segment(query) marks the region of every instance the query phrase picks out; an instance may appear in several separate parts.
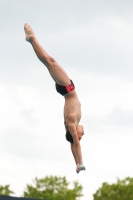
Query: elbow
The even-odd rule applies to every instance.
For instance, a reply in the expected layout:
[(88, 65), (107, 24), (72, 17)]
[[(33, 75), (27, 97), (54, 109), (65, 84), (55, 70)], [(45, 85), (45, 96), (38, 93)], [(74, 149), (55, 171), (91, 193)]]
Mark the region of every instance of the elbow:
[(80, 148), (80, 142), (79, 141), (74, 143), (74, 147), (77, 149), (78, 148)]

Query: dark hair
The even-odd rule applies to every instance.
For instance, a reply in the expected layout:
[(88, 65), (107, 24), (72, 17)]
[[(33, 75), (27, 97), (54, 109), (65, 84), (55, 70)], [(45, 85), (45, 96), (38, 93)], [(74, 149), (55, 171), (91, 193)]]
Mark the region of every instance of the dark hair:
[(66, 132), (66, 140), (71, 143), (75, 143), (73, 141), (73, 138), (68, 129)]

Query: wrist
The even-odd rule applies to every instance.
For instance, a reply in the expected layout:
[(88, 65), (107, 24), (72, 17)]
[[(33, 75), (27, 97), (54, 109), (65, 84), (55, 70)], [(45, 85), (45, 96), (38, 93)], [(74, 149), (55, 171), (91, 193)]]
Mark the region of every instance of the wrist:
[(77, 163), (76, 165), (80, 167), (83, 167), (85, 165)]

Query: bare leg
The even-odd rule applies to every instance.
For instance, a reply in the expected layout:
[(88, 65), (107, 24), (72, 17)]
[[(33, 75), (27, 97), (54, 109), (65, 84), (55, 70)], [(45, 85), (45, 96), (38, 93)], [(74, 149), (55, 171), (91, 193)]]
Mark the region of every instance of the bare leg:
[(37, 40), (35, 35), (32, 29), (29, 24), (26, 23), (24, 26), (24, 28), (26, 36), (26, 40), (31, 43), (32, 46), (37, 56), (42, 63), (46, 66), (49, 71), (50, 74), (54, 80), (56, 82), (61, 85), (63, 85), (65, 86), (70, 84), (70, 80), (68, 76), (61, 66), (53, 59), (55, 58), (53, 58), (47, 54), (47, 53), (39, 43)]

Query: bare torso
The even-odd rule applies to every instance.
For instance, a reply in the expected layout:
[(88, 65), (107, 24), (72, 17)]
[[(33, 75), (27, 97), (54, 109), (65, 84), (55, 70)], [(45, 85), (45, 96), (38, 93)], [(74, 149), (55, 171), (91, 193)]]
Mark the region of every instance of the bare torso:
[(64, 96), (65, 98), (64, 113), (64, 122), (67, 127), (67, 120), (70, 116), (74, 122), (76, 126), (78, 125), (81, 118), (81, 105), (76, 92), (75, 90), (71, 92)]

